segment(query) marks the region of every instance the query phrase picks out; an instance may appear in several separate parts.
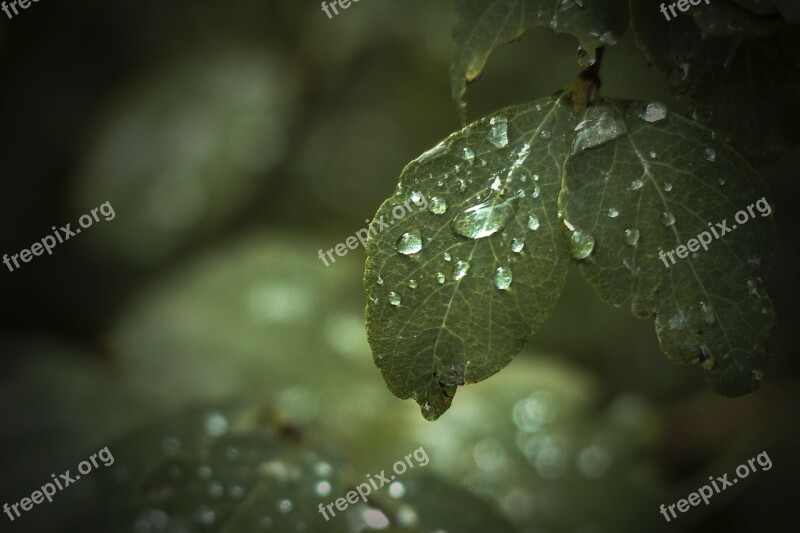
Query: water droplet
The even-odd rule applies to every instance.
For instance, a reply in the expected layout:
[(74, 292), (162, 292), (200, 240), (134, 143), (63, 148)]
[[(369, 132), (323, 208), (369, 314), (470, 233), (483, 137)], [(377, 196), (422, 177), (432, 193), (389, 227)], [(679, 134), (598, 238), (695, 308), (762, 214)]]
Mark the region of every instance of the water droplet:
[(204, 525), (210, 525), (214, 523), (216, 518), (215, 512), (209, 506), (205, 505), (200, 505), (196, 511), (197, 517), (199, 522)]
[(538, 198), (540, 195), (540, 189), (537, 185), (533, 190), (531, 194), (531, 197), (534, 198)]
[(636, 246), (638, 242), (640, 237), (640, 233), (638, 229), (629, 229), (624, 230), (624, 239), (626, 244), (630, 246)]
[(453, 228), (455, 232), (467, 238), (476, 239), (487, 237), (503, 229), (508, 223), (514, 214), (518, 196), (513, 196), (504, 201), (498, 202), (495, 198), (471, 207), (460, 213), (453, 220)]
[(211, 482), (208, 486), (208, 490), (210, 495), (215, 498), (221, 497), (224, 493), (224, 488), (220, 483), (216, 482)]
[(466, 185), (464, 180), (459, 178), (457, 181), (457, 183), (461, 192), (464, 192), (466, 188)]
[(445, 276), (441, 272), (437, 272), (436, 277), (437, 282), (441, 284), (443, 284), (445, 281)]
[(446, 261), (451, 261), (451, 256), (448, 252), (444, 252), (443, 255), (443, 259)]
[(661, 221), (664, 226), (670, 226), (674, 224), (676, 219), (674, 215), (670, 212), (667, 211), (662, 213), (661, 217)]
[(396, 244), (396, 250), (400, 253), (406, 255), (414, 255), (422, 249), (422, 240), (419, 229), (416, 229), (409, 232), (404, 233), (398, 240)]
[(401, 302), (401, 298), (398, 293), (397, 293), (393, 291), (389, 293), (389, 303), (394, 306), (399, 306)]
[(720, 178), (718, 181), (718, 183), (721, 185), (719, 186), (724, 186), (726, 182), (724, 179)]
[(669, 192), (671, 191), (673, 187), (672, 183), (668, 181), (664, 181), (663, 184), (663, 189), (665, 192)]
[(207, 480), (211, 478), (213, 474), (213, 471), (211, 467), (207, 465), (203, 465), (197, 468), (197, 472), (199, 478)]
[(619, 211), (615, 208), (612, 207), (607, 210), (606, 215), (607, 217), (611, 218), (615, 218), (619, 216)]
[(407, 284), (412, 289), (416, 289), (418, 286), (418, 281), (414, 279), (410, 279)]
[(511, 248), (513, 252), (517, 253), (521, 252), (524, 247), (524, 238), (514, 238), (511, 243)]
[(494, 279), (494, 283), (497, 288), (503, 290), (507, 290), (511, 284), (513, 277), (512, 272), (507, 268), (501, 265), (496, 271)]
[(230, 486), (228, 492), (230, 499), (241, 499), (244, 495), (244, 488), (240, 485), (236, 484)]
[(280, 512), (286, 514), (290, 513), (293, 508), (293, 502), (288, 499), (279, 500), (277, 507)]
[(540, 178), (538, 174), (534, 174), (533, 176), (533, 180), (535, 181), (539, 181)]
[(651, 123), (659, 121), (663, 119), (667, 116), (667, 109), (665, 105), (659, 102), (655, 102), (647, 105), (643, 111), (639, 116), (644, 121)]
[(435, 196), (431, 199), (430, 206), (430, 212), (437, 215), (440, 215), (445, 213), (447, 209), (447, 204), (445, 200), (440, 197)]
[(657, 153), (653, 150), (651, 150), (648, 155), (652, 159), (656, 159), (657, 157)]
[(577, 230), (573, 230), (571, 238), (572, 252), (573, 257), (579, 260), (582, 260), (588, 257), (593, 251), (595, 244), (595, 239), (591, 234)]
[(550, 131), (546, 130), (542, 130), (539, 135), (541, 139), (545, 140), (549, 140), (551, 138), (551, 134)]
[(715, 314), (713, 306), (702, 301), (700, 302), (701, 314), (703, 319), (707, 324), (712, 325), (715, 321)]
[(457, 281), (462, 279), (466, 275), (471, 265), (467, 262), (458, 260), (455, 265), (453, 275), (453, 279)]
[(468, 147), (466, 147), (462, 149), (462, 157), (467, 163), (472, 164), (474, 160), (475, 156), (475, 152), (471, 149)]
[(487, 135), (487, 138), (492, 144), (498, 148), (503, 148), (508, 144), (507, 127), (507, 119), (504, 117), (492, 117), (490, 120), (490, 130)]
[(400, 481), (395, 481), (390, 484), (389, 489), (389, 494), (394, 498), (399, 498), (403, 497), (406, 491), (405, 487)]
[(527, 227), (531, 230), (535, 231), (536, 230), (540, 227), (540, 223), (538, 217), (535, 215), (530, 215), (528, 218), (527, 223)]
[(596, 54), (594, 50), (587, 50), (581, 47), (578, 47), (576, 55), (576, 59), (579, 66), (583, 71), (596, 63)]
[(315, 492), (320, 496), (328, 496), (331, 492), (331, 484), (327, 481), (323, 480), (318, 482), (315, 486)]
[(711, 161), (709, 162), (714, 162), (716, 158), (716, 153), (714, 149), (709, 147), (708, 149), (707, 147), (704, 153), (706, 160)]
[(423, 200), (423, 196), (420, 192), (416, 191), (412, 191), (409, 196), (409, 200), (415, 205), (418, 207), (422, 206), (424, 202)]
[(380, 276), (378, 276), (376, 280), (376, 283), (379, 285), (383, 285), (384, 281), (382, 277)]
[(490, 188), (494, 191), (498, 191), (500, 188), (502, 184), (501, 180), (500, 180), (499, 176), (495, 176), (491, 184), (490, 183)]
[(625, 127), (620, 116), (610, 107), (601, 105), (590, 107), (584, 112), (583, 118), (574, 129), (576, 134), (572, 146), (572, 154), (576, 154), (581, 151), (602, 145), (621, 136), (625, 131)]
[(632, 190), (633, 191), (641, 189), (643, 186), (643, 180), (639, 179), (637, 179), (632, 181), (628, 187), (628, 190)]

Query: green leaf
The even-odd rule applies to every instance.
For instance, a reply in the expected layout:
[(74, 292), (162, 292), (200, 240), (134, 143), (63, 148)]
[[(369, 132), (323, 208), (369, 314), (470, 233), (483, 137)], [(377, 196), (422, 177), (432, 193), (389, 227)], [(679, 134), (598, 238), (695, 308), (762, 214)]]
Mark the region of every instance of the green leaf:
[(391, 225), (368, 241), (365, 284), (369, 297), (367, 308), (367, 334), (375, 359), (391, 392), (402, 398), (414, 397), (426, 418), (436, 419), (449, 407), (458, 385), (484, 380), (506, 365), (545, 319), (561, 293), (567, 270), (568, 252), (557, 222), (557, 197), (568, 152), (564, 140), (574, 127), (572, 107), (555, 98), (545, 98), (529, 104), (510, 108), (475, 123), (454, 134), (407, 166), (394, 195), (381, 206), (375, 218)]
[(796, 58), (800, 55), (800, 36), (793, 26), (769, 35), (737, 35), (703, 38), (696, 21), (689, 17), (679, 17), (667, 22), (658, 10), (649, 5), (630, 0), (631, 23), (637, 42), (652, 63), (667, 75), (672, 91), (691, 98), (694, 108), (693, 116), (702, 123), (720, 132), (755, 164), (767, 164), (800, 141), (800, 133), (796, 126), (800, 119), (800, 108), (796, 104), (800, 96), (800, 66)]
[(533, 27), (546, 27), (560, 33), (567, 33), (576, 37), (584, 50), (592, 51), (601, 46), (615, 44), (626, 27), (627, 11), (624, 0), (597, 0), (593, 1), (557, 0), (457, 0), (455, 5), (458, 21), (453, 31), (456, 48), (456, 54), (451, 69), (452, 99), (464, 118), (464, 106), (462, 99), (466, 89), (466, 83), (474, 81), (479, 77), (490, 55), (500, 45), (518, 38)]
[[(625, 134), (597, 147), (581, 150), (569, 161), (560, 203), (566, 223), (592, 237), (595, 244), (593, 253), (580, 264), (582, 272), (606, 301), (618, 306), (631, 299), (632, 313), (641, 318), (655, 315), (657, 332), (662, 350), (675, 362), (702, 364), (706, 379), (715, 391), (733, 397), (756, 390), (768, 357), (766, 344), (775, 320), (771, 302), (758, 279), (758, 269), (771, 254), (774, 240), (774, 223), (768, 189), (752, 168), (708, 129), (674, 114), (664, 114), (666, 110), (658, 104), (611, 102), (592, 108), (624, 126)], [(672, 264), (668, 258), (659, 256), (661, 251), (668, 252), (703, 233), (707, 232), (707, 246)], [(723, 223), (732, 232), (713, 239), (708, 223), (714, 224), (714, 231), (723, 231), (716, 223)]]

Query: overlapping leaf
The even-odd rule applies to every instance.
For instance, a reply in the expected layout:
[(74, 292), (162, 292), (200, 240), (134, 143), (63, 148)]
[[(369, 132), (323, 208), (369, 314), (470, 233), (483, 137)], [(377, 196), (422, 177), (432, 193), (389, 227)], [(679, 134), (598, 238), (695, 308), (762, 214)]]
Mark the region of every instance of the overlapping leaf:
[(476, 80), (482, 72), (488, 58), (495, 49), (502, 44), (518, 38), (527, 31), (535, 27), (546, 27), (560, 33), (567, 33), (577, 37), (583, 50), (592, 51), (599, 46), (615, 44), (620, 34), (624, 31), (627, 21), (627, 9), (624, 0), (456, 0), (458, 21), (452, 33), (456, 44), (456, 55), (451, 68), (452, 99), (464, 115), (462, 100), (467, 83)]
[[(724, 395), (737, 396), (756, 389), (768, 356), (765, 343), (775, 320), (770, 299), (764, 293), (757, 273), (771, 253), (774, 240), (772, 204), (765, 182), (734, 152), (716, 140), (710, 131), (675, 114), (667, 114), (663, 106), (613, 102), (592, 109), (618, 124), (624, 133), (602, 145), (577, 152), (569, 161), (561, 201), (564, 219), (577, 230), (590, 235), (595, 243), (594, 252), (581, 263), (582, 271), (604, 299), (618, 306), (630, 299), (634, 314), (642, 318), (656, 315), (656, 328), (662, 350), (676, 362), (701, 364), (711, 388)], [(671, 251), (704, 233), (705, 247), (696, 240), (689, 250), (678, 250), (684, 257)]]
[[(652, 5), (630, 0), (631, 26), (640, 47), (651, 61), (666, 74), (673, 91), (691, 98), (694, 108), (694, 117), (702, 123), (719, 131), (754, 163), (763, 164), (770, 163), (781, 153), (800, 142), (800, 131), (796, 128), (800, 119), (800, 108), (796, 104), (800, 96), (800, 35), (793, 26), (771, 33), (767, 30), (783, 26), (779, 21), (757, 21), (749, 16), (750, 24), (731, 35), (710, 28), (726, 28), (731, 20), (715, 16), (720, 10), (706, 12), (709, 18), (678, 17), (668, 22)], [(703, 37), (700, 27), (718, 36)]]
[(380, 207), (375, 220), (393, 224), (368, 242), (365, 282), (369, 296), (367, 322), (369, 340), (377, 363), (391, 392), (402, 398), (414, 397), (426, 418), (437, 419), (449, 406), (458, 385), (480, 381), (494, 374), (515, 356), (536, 327), (543, 322), (560, 295), (566, 274), (569, 253), (557, 228), (557, 198), (567, 153), (565, 140), (574, 127), (572, 108), (551, 97), (533, 103), (508, 109), (457, 132), (405, 168), (395, 194)]

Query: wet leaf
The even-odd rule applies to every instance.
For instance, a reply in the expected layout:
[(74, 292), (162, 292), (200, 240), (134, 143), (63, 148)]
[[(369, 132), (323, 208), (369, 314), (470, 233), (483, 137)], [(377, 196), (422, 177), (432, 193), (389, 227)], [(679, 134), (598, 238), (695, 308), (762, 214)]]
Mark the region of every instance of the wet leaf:
[[(392, 224), (368, 242), (365, 284), (369, 298), (367, 306), (367, 330), (376, 363), (392, 393), (402, 398), (414, 397), (426, 418), (435, 419), (448, 409), (458, 385), (482, 381), (506, 365), (545, 318), (559, 297), (566, 275), (569, 255), (557, 221), (557, 200), (563, 166), (569, 153), (568, 137), (575, 125), (571, 106), (552, 97), (511, 108), (479, 121), (454, 134), (406, 167), (395, 194), (380, 207), (375, 220)], [(413, 233), (421, 238), (421, 247), (412, 253), (405, 253), (406, 234)], [(413, 278), (417, 288), (408, 287)]]
[[(671, 113), (655, 121), (648, 120), (645, 104), (611, 102), (603, 106), (620, 117), (626, 125), (626, 134), (601, 146), (580, 152), (570, 160), (560, 201), (566, 221), (595, 238), (595, 251), (580, 264), (583, 273), (605, 300), (619, 306), (630, 300), (633, 314), (642, 318), (654, 316), (661, 349), (675, 362), (700, 364), (713, 390), (732, 397), (756, 390), (768, 357), (766, 342), (775, 321), (772, 305), (758, 278), (760, 268), (771, 255), (775, 230), (768, 188), (751, 167), (726, 145), (714, 139), (711, 130)], [(707, 232), (707, 251), (701, 247), (683, 259), (660, 258), (660, 251), (669, 252), (702, 233)], [(723, 235), (722, 223), (732, 231)], [(708, 223), (721, 235), (716, 239)]]
[(465, 111), (462, 99), (466, 89), (466, 83), (474, 81), (480, 76), (489, 57), (496, 48), (505, 43), (516, 39), (534, 27), (546, 27), (560, 33), (567, 33), (576, 37), (582, 49), (592, 51), (601, 46), (615, 44), (620, 34), (624, 31), (627, 21), (627, 9), (623, 0), (456, 0), (456, 10), (459, 19), (452, 33), (456, 44), (456, 54), (451, 69), (452, 99), (463, 115)]
[[(800, 96), (800, 36), (793, 26), (768, 35), (734, 35), (703, 38), (697, 22), (692, 17), (679, 17), (667, 22), (658, 10), (647, 4), (630, 0), (631, 26), (640, 47), (654, 65), (666, 74), (672, 91), (690, 97), (694, 109), (693, 118), (718, 131), (754, 163), (767, 164), (800, 141), (800, 133), (796, 126), (800, 119), (800, 109), (796, 104)], [(713, 22), (718, 26), (727, 22)]]

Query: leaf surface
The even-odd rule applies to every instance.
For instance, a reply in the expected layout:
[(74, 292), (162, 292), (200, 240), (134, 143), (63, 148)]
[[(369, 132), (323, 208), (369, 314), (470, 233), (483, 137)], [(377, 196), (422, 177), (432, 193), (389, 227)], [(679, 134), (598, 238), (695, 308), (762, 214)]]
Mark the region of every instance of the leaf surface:
[[(742, 158), (715, 138), (710, 130), (669, 112), (657, 104), (611, 102), (592, 108), (624, 126), (624, 134), (598, 146), (578, 151), (570, 160), (560, 201), (565, 221), (594, 240), (594, 251), (580, 263), (582, 272), (606, 301), (619, 306), (630, 299), (633, 314), (641, 318), (654, 316), (661, 349), (675, 362), (701, 364), (706, 378), (716, 392), (733, 397), (756, 390), (768, 357), (766, 344), (775, 320), (772, 305), (758, 277), (759, 269), (771, 254), (774, 241), (772, 203), (766, 185)], [(697, 242), (683, 256), (659, 256), (693, 240), (704, 231), (707, 251)]]
[(574, 127), (572, 107), (555, 98), (545, 98), (529, 104), (510, 108), (475, 123), (454, 134), (406, 167), (394, 195), (381, 206), (374, 220), (392, 224), (368, 241), (365, 283), (368, 292), (367, 331), (374, 358), (391, 392), (402, 398), (414, 397), (426, 418), (436, 419), (449, 407), (458, 385), (484, 380), (506, 365), (545, 319), (561, 293), (569, 262), (567, 247), (557, 223), (557, 199), (567, 153), (566, 139)]

